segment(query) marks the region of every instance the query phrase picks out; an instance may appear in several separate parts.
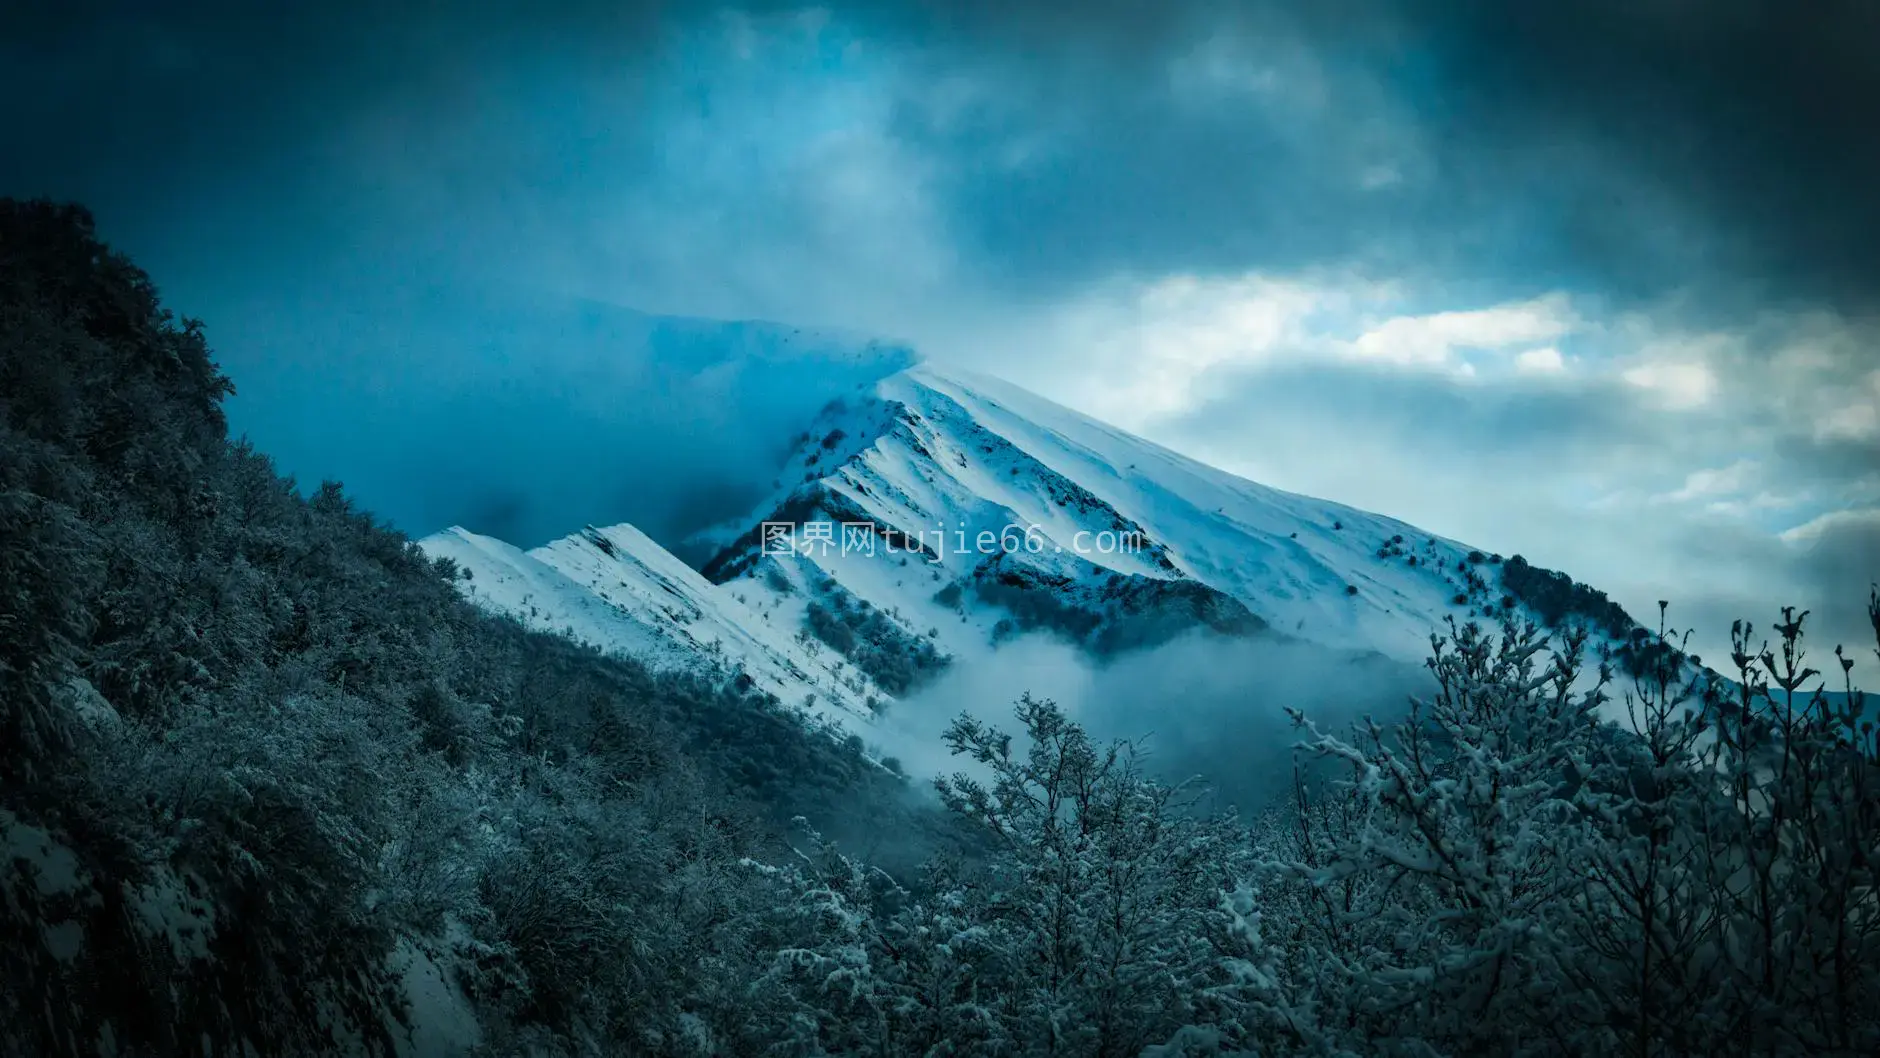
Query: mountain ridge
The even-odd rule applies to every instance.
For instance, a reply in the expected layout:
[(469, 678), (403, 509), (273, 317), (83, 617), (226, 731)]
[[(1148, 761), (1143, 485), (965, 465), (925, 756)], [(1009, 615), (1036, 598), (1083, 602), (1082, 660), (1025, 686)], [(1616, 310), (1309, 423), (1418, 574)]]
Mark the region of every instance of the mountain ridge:
[[(800, 433), (768, 496), (743, 518), (687, 540), (696, 568), (630, 525), (585, 529), (526, 552), (456, 527), (419, 542), (430, 555), (450, 557), (469, 573), (460, 590), (480, 604), (602, 648), (714, 673), (836, 722), (864, 725), (950, 663), (984, 661), (1017, 636), (1035, 632), (1070, 640), (1098, 660), (1193, 633), (1279, 637), (1415, 665), (1449, 619), (1494, 618), (1509, 610), (1554, 624), (1577, 606), (1619, 644), (1637, 624), (1599, 593), (1513, 557), (1506, 568), (1525, 576), (1502, 584), (1501, 558), (1386, 516), (1250, 482), (987, 375), (920, 362), (830, 402)], [(1588, 596), (1562, 601), (1555, 579)]]

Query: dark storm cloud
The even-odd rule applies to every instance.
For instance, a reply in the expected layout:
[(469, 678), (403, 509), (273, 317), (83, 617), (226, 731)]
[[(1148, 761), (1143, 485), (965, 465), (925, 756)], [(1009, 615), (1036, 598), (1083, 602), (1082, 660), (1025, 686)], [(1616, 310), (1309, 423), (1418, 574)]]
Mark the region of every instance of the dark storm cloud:
[[(1407, 3), (1401, 10), (1418, 24), (1410, 37), (1444, 70), (1433, 94), (1443, 112), (1489, 145), (1581, 140), (1689, 203), (1707, 224), (1700, 246), (1738, 279), (1766, 282), (1779, 293), (1872, 310), (1880, 291), (1880, 202), (1872, 193), (1880, 174), (1880, 7), (1862, 0), (1829, 0), (1802, 4), (1756, 0), (1607, 0), (1570, 4), (1471, 3)], [(1627, 252), (1628, 240), (1617, 239), (1602, 248), (1607, 261)]]
[[(216, 354), (238, 383), (230, 420), (304, 482), (340, 478), (372, 510), (419, 535), (456, 522), (528, 546), (592, 523), (630, 520), (668, 543), (757, 502), (781, 447), (828, 399), (905, 364), (905, 351), (831, 337), (791, 345), (794, 327), (688, 328), (580, 301), (571, 284), (609, 243), (684, 243), (672, 228), (608, 230), (608, 207), (654, 196), (642, 179), (663, 150), (642, 75), (679, 24), (677, 8), (647, 4), (345, 4), (276, 8), (213, 3), (163, 8), (118, 3), (39, 11), (0, 34), (0, 110), (13, 145), (0, 156), (0, 193), (79, 198), (97, 211), (104, 236), (148, 268), (176, 311), (206, 317)], [(686, 261), (681, 280), (705, 289), (725, 278), (706, 262)], [(600, 78), (617, 91), (604, 100), (585, 92)], [(753, 237), (766, 216), (760, 204), (745, 216)], [(629, 257), (645, 273), (665, 260)]]
[[(1857, 0), (1792, 5), (1778, 0), (1600, 0), (1516, 5), (1488, 0), (1345, 0), (1328, 4), (1066, 5), (968, 4), (951, 15), (913, 21), (915, 38), (950, 29), (962, 49), (991, 46), (976, 59), (1027, 112), (927, 133), (953, 160), (953, 205), (990, 252), (1027, 276), (1039, 269), (1282, 266), (1370, 254), (1389, 267), (1418, 263), (1489, 285), (1518, 269), (1525, 283), (1594, 286), (1645, 297), (1691, 281), (1871, 310), (1880, 285), (1880, 95), (1880, 7)], [(1183, 108), (1170, 99), (1166, 63), (1211, 35), (1240, 43), (1247, 63), (1276, 63), (1282, 85), (1268, 102), (1231, 94)], [(989, 159), (1031, 128), (1037, 120), (1065, 146), (1062, 168), (1014, 179)], [(1356, 177), (1369, 158), (1387, 162), (1393, 145), (1406, 147), (1402, 184), (1367, 192)], [(1304, 101), (1284, 87), (1295, 48), (1316, 58), (1320, 98)]]
[(498, 487), (466, 504), (464, 517), (456, 520), (466, 527), (476, 527), (476, 531), (504, 540), (517, 541), (531, 541), (530, 528), (527, 520), (530, 504), (527, 496), (520, 492)]
[(362, 218), (359, 202), (308, 201), (307, 190), (339, 179), (341, 196), (357, 160), (324, 153), (328, 136), (389, 100), (424, 110), (435, 126), (459, 122), (480, 103), (476, 91), (550, 56), (580, 67), (630, 63), (649, 51), (661, 25), (658, 4), (389, 3), (255, 4), (218, 0), (166, 5), (81, 0), (71, 4), (40, 4), (9, 20), (0, 42), (0, 115), (12, 141), (0, 161), (0, 192), (83, 200), (120, 241), (166, 247), (191, 235), (215, 244), (239, 233), (196, 230), (210, 206), (226, 198), (268, 197), (277, 240), (306, 239), (311, 227)]
[[(471, 313), (452, 300), (440, 312), (381, 302), (360, 321), (296, 313), (291, 348), (309, 364), (307, 371), (257, 371), (247, 401), (276, 413), (265, 427), (269, 450), (286, 468), (315, 467), (346, 484), (369, 508), (417, 534), (455, 524), (526, 547), (594, 525), (628, 521), (674, 546), (689, 532), (746, 513), (774, 486), (771, 476), (795, 433), (827, 403), (908, 363), (907, 349), (864, 345), (783, 325), (712, 325), (662, 319), (594, 303), (520, 299), (493, 291)], [(372, 325), (379, 318), (396, 319), (396, 326)]]
[[(1561, 287), (1596, 291), (1619, 305), (1691, 284), (1701, 316), (1755, 311), (1777, 297), (1865, 311), (1880, 288), (1880, 91), (1873, 5), (1603, 0), (1574, 4), (1345, 0), (1317, 4), (1006, 0), (890, 4), (835, 0), (823, 38), (757, 41), (758, 63), (743, 62), (705, 4), (627, 3), (66, 4), (11, 17), (0, 43), (0, 192), (84, 199), (97, 209), (103, 232), (149, 267), (178, 310), (203, 316), (240, 389), (233, 418), (303, 477), (344, 476), (415, 531), (481, 518), (530, 538), (615, 514), (690, 527), (753, 486), (721, 476), (737, 450), (773, 442), (674, 411), (700, 364), (622, 377), (615, 407), (588, 420), (510, 395), (468, 409), (455, 393), (508, 386), (518, 371), (498, 342), (465, 337), (507, 333), (483, 290), (519, 286), (697, 308), (904, 329), (1039, 302), (1107, 278), (1323, 269), (1407, 280), (1462, 305)], [(1428, 391), (1419, 407), (1500, 453), (1628, 434), (1596, 394), (1515, 387), (1498, 405)], [(813, 366), (766, 403), (770, 376), (718, 408), (749, 408), (767, 431), (852, 377)], [(611, 454), (600, 481), (529, 469), (553, 443)], [(1386, 422), (1401, 414), (1376, 376), (1317, 380), (1350, 387), (1343, 406)], [(551, 341), (540, 355), (526, 369), (575, 379), (582, 357)], [(625, 438), (660, 441), (657, 458), (619, 456)]]
[[(887, 41), (916, 78), (975, 78), (987, 92), (962, 113), (938, 117), (913, 89), (896, 132), (932, 155), (946, 225), (1006, 281), (1043, 284), (1108, 272), (1285, 267), (1367, 258), (1386, 268), (1414, 264), (1482, 283), (1600, 285), (1643, 295), (1694, 280), (1765, 287), (1779, 294), (1869, 308), (1880, 284), (1880, 8), (1860, 0), (1791, 4), (1768, 0), (1596, 0), (1576, 4), (1354, 0), (1299, 6), (1269, 2), (834, 3), (834, 17), (863, 39)], [(468, 4), (189, 5), (156, 12), (132, 3), (44, 9), (9, 32), (9, 120), (32, 146), (0, 174), (36, 189), (157, 200), (213, 167), (247, 168), (292, 155), (294, 141), (377, 99), (428, 92), (443, 122), (462, 84), (493, 80), (538, 57), (561, 69), (633, 69), (670, 33), (710, 11), (704, 4), (483, 3)], [(1185, 92), (1171, 81), (1170, 62), (1217, 46), (1226, 66), (1274, 73), (1272, 91)], [(1396, 169), (1397, 183), (1366, 188), (1365, 169)], [(1032, 162), (1001, 160), (1029, 148)]]

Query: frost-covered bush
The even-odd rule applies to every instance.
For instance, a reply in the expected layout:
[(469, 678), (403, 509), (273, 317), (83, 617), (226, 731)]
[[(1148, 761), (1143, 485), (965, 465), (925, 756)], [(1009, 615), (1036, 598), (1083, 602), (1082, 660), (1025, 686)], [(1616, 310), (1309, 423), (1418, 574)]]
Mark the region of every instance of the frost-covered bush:
[[(1439, 691), (1393, 730), (1368, 726), (1351, 738), (1314, 732), (1310, 751), (1346, 763), (1350, 780), (1316, 799), (1302, 786), (1292, 812), (1264, 829), (1268, 937), (1286, 1024), (1311, 1045), (1393, 1053), (1857, 1055), (1880, 1049), (1880, 1012), (1859, 998), (1880, 993), (1880, 757), (1858, 691), (1831, 696), (1803, 659), (1802, 616), (1785, 609), (1774, 647), (1757, 643), (1740, 623), (1728, 681), (1698, 668), (1662, 623), (1619, 702), (1605, 705), (1610, 669), (1585, 673), (1585, 633), (1571, 632), (1550, 646), (1535, 627), (1504, 618), (1498, 637), (1466, 624), (1433, 644)], [(1600, 719), (1602, 704), (1626, 717), (1618, 726)], [(1869, 604), (1880, 642), (1880, 593)], [(1844, 679), (1852, 662), (1836, 648)]]
[(1024, 697), (1015, 711), (1023, 732), (1015, 738), (964, 716), (949, 729), (946, 742), (984, 777), (960, 774), (935, 780), (942, 801), (983, 843), (984, 854), (969, 864), (934, 864), (913, 892), (814, 841), (790, 883), (797, 894), (783, 917), (790, 937), (770, 976), (794, 1006), (788, 1031), (792, 1046), (811, 1053), (961, 1054), (1008, 1055), (1136, 1055), (1221, 1009), (1215, 992), (1232, 989), (1236, 969), (1221, 953), (1230, 936), (1228, 899), (1246, 846), (1238, 827), (1195, 813), (1187, 791), (1144, 778), (1128, 744), (1097, 745), (1053, 703)]
[(825, 588), (825, 601), (812, 601), (806, 609), (806, 625), (810, 634), (844, 656), (890, 694), (904, 695), (941, 672), (948, 660), (928, 638), (909, 629), (889, 615), (836, 587)]

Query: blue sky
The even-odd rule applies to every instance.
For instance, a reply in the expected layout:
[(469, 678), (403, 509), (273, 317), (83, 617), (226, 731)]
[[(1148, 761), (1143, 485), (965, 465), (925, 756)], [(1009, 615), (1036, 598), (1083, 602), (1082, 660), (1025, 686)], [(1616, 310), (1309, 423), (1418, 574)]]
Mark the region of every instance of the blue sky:
[(1068, 5), (967, 0), (947, 5), (327, 5), (282, 13), (231, 3), (46, 7), (0, 47), (0, 93), (15, 146), (0, 162), (0, 192), (83, 199), (182, 312), (202, 317), (237, 390), (231, 420), (301, 478), (338, 477), (411, 532), (467, 520), (530, 542), (586, 521), (632, 519), (665, 539), (736, 509), (769, 474), (763, 464), (819, 401), (903, 360), (899, 345), (856, 358), (831, 342), (767, 362), (713, 348), (576, 299), (653, 312), (842, 327), (998, 375), (1254, 479), (1379, 510), (1591, 580), (1640, 613), (1663, 596), (1712, 630), (1794, 600), (1851, 640), (1880, 554), (1880, 199), (1875, 8), (1831, 0), (1799, 13), (1753, 1), (1517, 5), (1409, 0)]

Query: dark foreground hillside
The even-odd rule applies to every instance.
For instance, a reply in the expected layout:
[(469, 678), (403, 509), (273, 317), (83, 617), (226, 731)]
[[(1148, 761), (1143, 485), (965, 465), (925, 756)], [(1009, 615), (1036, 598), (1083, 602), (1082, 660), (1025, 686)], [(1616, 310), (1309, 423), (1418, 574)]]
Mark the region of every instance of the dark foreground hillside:
[(19, 1055), (234, 1053), (330, 1053), (339, 1045), (386, 1052), (405, 1034), (400, 948), (427, 947), (439, 965), (470, 968), (466, 988), (484, 1021), (639, 1046), (695, 1016), (762, 967), (716, 932), (772, 898), (744, 857), (777, 858), (789, 814), (844, 820), (872, 809), (875, 827), (896, 811), (898, 781), (769, 704), (697, 681), (658, 676), (474, 611), (408, 540), (353, 508), (335, 484), (304, 500), (261, 454), (227, 438), (219, 401), (233, 389), (212, 364), (200, 326), (164, 313), (146, 276), (95, 240), (89, 216), (75, 207), (0, 203), (0, 832), (0, 1052)]
[[(1253, 825), (1203, 814), (1199, 792), (1154, 782), (1129, 744), (1098, 745), (1053, 703), (1020, 698), (1015, 734), (964, 716), (944, 736), (970, 772), (934, 783), (943, 814), (913, 807), (898, 779), (729, 680), (660, 676), (474, 611), (408, 540), (352, 508), (337, 485), (304, 498), (258, 454), (225, 438), (220, 377), (198, 326), (168, 317), (143, 274), (102, 246), (76, 208), (0, 201), (0, 965), (0, 1055), (833, 1055), (954, 1056), (1399, 1055), (1872, 1056), (1880, 1039), (1880, 745), (1839, 655), (1803, 657), (1805, 616), (1787, 610), (1769, 633), (1739, 625), (1726, 681), (1695, 667), (1666, 629), (1631, 640), (1621, 686), (1569, 621), (1551, 641), (1533, 624), (1452, 625), (1429, 660), (1432, 691), (1400, 723), (1333, 733), (1298, 717), (1305, 755), (1338, 781), (1307, 785)], [(893, 874), (841, 852), (865, 841)], [(836, 842), (790, 823), (800, 813)]]

